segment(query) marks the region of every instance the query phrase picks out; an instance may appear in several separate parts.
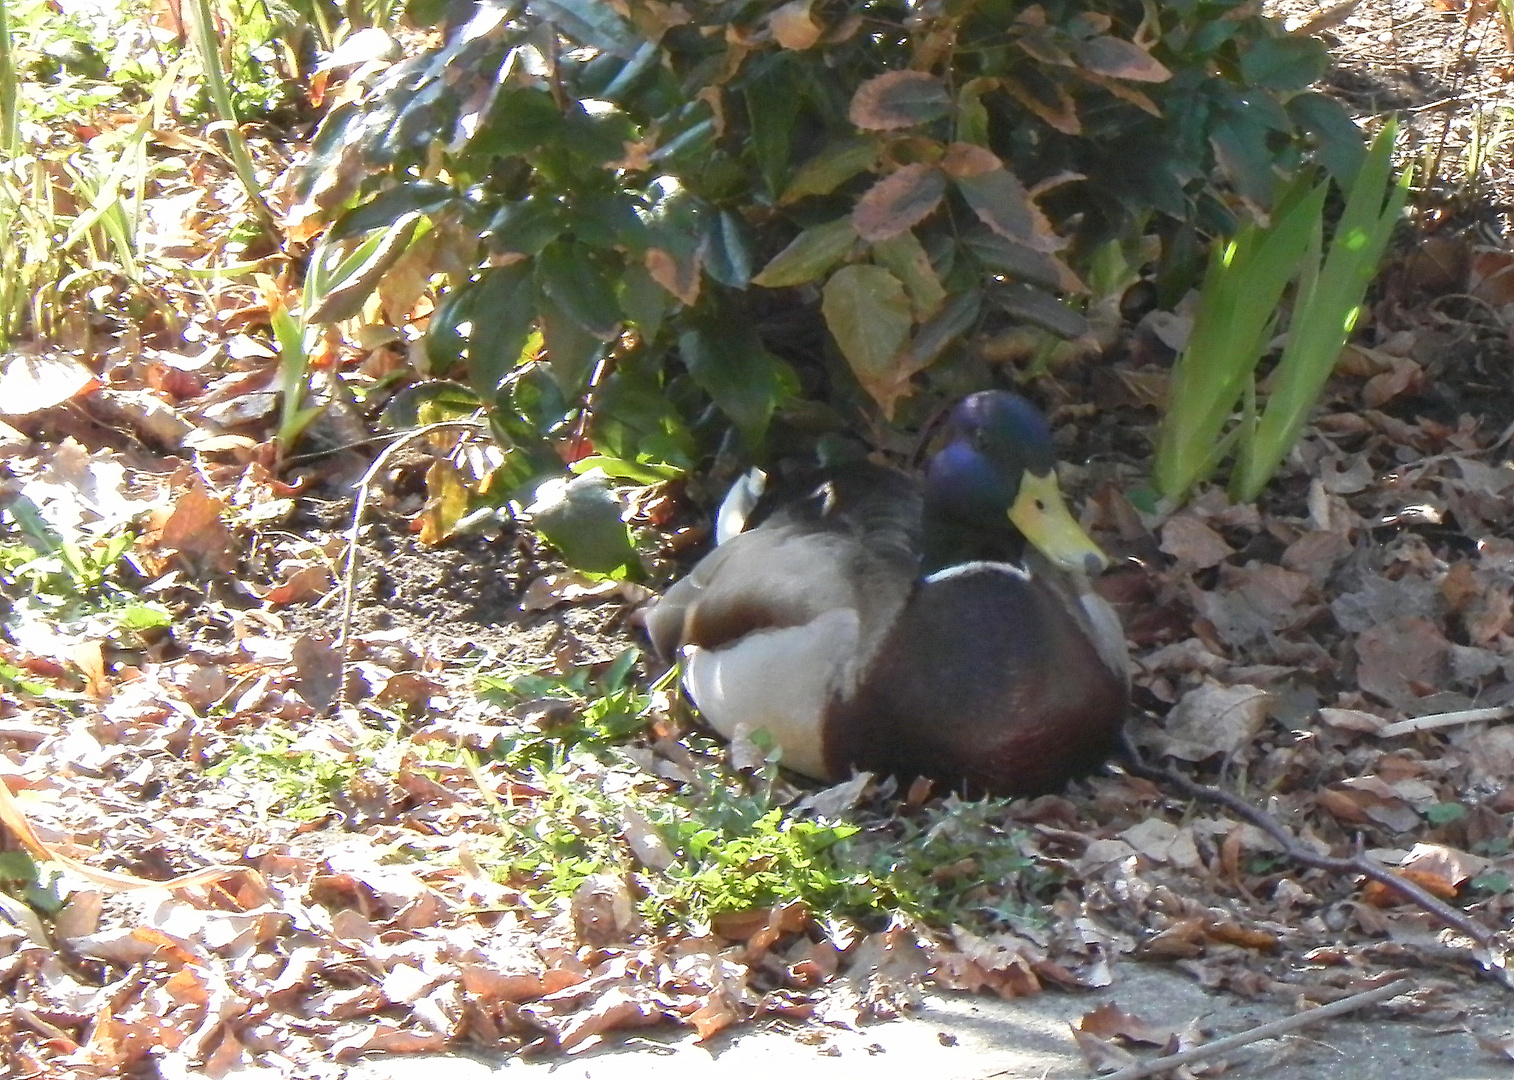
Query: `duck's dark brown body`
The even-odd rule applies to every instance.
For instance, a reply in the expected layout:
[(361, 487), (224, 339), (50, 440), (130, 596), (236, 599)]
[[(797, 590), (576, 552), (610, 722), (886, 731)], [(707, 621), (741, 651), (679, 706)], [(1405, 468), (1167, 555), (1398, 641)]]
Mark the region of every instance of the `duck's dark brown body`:
[(1111, 669), (1093, 644), (1087, 622), (1076, 617), (1055, 590), (1001, 563), (969, 564), (921, 582), (850, 697), (834, 703), (825, 727), (825, 756), (833, 777), (858, 769), (907, 778), (922, 774), (974, 792), (1013, 795), (1045, 793), (1099, 766), (1111, 753), (1129, 704), (1125, 676)]

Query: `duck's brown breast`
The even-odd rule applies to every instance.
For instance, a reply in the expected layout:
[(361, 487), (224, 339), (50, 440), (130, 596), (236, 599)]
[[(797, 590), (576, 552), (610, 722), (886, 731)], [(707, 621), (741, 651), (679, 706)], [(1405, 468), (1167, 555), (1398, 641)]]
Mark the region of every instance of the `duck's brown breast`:
[(1126, 674), (1112, 670), (1057, 592), (1001, 563), (967, 564), (920, 584), (850, 698), (833, 702), (826, 722), (825, 757), (832, 776), (845, 776), (853, 768), (906, 777), (923, 775), (966, 786), (975, 793), (1014, 795), (1046, 792), (1096, 767), (1110, 755), (1129, 704)]

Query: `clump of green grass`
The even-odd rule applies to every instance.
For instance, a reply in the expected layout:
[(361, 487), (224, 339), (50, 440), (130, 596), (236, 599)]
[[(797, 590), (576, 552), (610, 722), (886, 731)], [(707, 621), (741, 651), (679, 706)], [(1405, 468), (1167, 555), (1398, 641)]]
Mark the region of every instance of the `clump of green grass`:
[(115, 529), (98, 536), (63, 536), (47, 525), (33, 504), (24, 497), (17, 497), (0, 516), (0, 622), (10, 626), (41, 618), (59, 624), (94, 623), (92, 630), (115, 645), (129, 648), (139, 643), (136, 636), (166, 628), (172, 623), (170, 613), (163, 605), (139, 600), (127, 581), (131, 574), (129, 554), (135, 536), (127, 529)]
[[(642, 889), (641, 914), (651, 925), (700, 924), (723, 912), (801, 902), (817, 913), (868, 921), (902, 913), (938, 922), (977, 921), (1021, 910), (1021, 890), (1034, 884), (1035, 872), (1005, 825), (1005, 800), (945, 801), (910, 817), (874, 812), (846, 821), (796, 815), (774, 800), (775, 766), (750, 779), (713, 767), (697, 789), (674, 791), (645, 781), (620, 784), (612, 798), (593, 774), (625, 763), (616, 746), (651, 720), (654, 698), (631, 683), (636, 651), (626, 650), (596, 679), (584, 668), (562, 677), (535, 674), (485, 679), (488, 693), (504, 703), (560, 701), (572, 719), (542, 729), (528, 724), (503, 728), (492, 752), (497, 759), (528, 771), (530, 782), (548, 794), (527, 804), (497, 808), (503, 830), (492, 852), (495, 874), (543, 904), (565, 898), (590, 874), (635, 872)], [(630, 855), (622, 835), (632, 814), (651, 825), (673, 859), (667, 868), (640, 867)]]
[[(640, 916), (653, 928), (703, 927), (720, 914), (801, 902), (816, 915), (879, 925), (900, 913), (935, 923), (976, 925), (1028, 914), (1027, 897), (1046, 879), (1020, 851), (1017, 833), (1007, 825), (1006, 800), (941, 800), (914, 814), (899, 815), (890, 804), (840, 820), (797, 814), (780, 803), (775, 765), (749, 778), (712, 765), (694, 786), (676, 787), (641, 772), (621, 747), (657, 717), (657, 697), (634, 682), (638, 651), (629, 648), (608, 665), (580, 667), (561, 675), (525, 671), (481, 676), (479, 692), (509, 710), (486, 757), (518, 777), (531, 794), (507, 801), (497, 796), (467, 752), (435, 742), (411, 743), (396, 725), (361, 745), (343, 750), (269, 726), (241, 737), (228, 755), (207, 772), (246, 785), (261, 810), (299, 821), (315, 820), (340, 806), (356, 786), (377, 790), (392, 785), (403, 760), (467, 763), (491, 812), (493, 829), (468, 834), (473, 857), (538, 912), (560, 911), (585, 879), (598, 874), (630, 875), (637, 885)], [(652, 829), (666, 850), (667, 866), (648, 866), (637, 860), (625, 836), (632, 826)]]

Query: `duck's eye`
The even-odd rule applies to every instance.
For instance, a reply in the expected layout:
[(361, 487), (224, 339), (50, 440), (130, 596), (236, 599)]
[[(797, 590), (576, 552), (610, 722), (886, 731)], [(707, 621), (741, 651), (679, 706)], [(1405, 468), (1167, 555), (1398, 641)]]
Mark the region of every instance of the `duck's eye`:
[(973, 429), (971, 436), (971, 444), (974, 450), (980, 452), (986, 452), (990, 446), (990, 441), (987, 432), (982, 429)]
[(1047, 508), (1044, 500), (1037, 498), (1039, 499), (1034, 500), (1034, 507), (1037, 512), (1045, 512)]

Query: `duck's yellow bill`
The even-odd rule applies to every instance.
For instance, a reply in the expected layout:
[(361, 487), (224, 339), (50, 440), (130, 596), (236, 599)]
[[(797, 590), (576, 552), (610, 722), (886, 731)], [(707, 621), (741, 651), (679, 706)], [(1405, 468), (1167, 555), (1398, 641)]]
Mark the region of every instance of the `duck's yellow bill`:
[(1111, 562), (1071, 515), (1062, 496), (1053, 470), (1041, 477), (1029, 472), (1023, 474), (1018, 495), (1008, 512), (1010, 520), (1032, 546), (1059, 567), (1094, 574), (1106, 568)]

